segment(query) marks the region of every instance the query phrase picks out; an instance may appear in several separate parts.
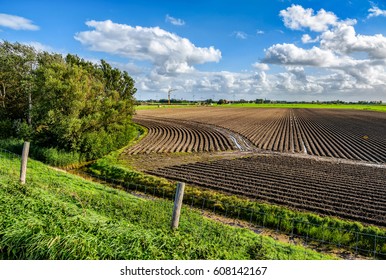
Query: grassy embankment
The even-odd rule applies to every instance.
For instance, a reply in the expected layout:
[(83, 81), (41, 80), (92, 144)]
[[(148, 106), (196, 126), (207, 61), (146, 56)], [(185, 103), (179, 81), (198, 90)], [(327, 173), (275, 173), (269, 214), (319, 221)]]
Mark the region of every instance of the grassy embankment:
[(0, 151), (0, 259), (256, 259), (328, 259), (332, 257), (297, 246), (280, 243), (271, 238), (260, 236), (249, 230), (231, 227), (205, 218), (197, 211), (184, 207), (182, 213), (179, 230), (173, 231), (169, 228), (172, 209), (172, 202), (157, 199), (145, 200), (131, 195), (126, 192), (80, 178), (74, 175), (53, 169), (37, 161), (29, 160), (27, 183), (21, 186), (17, 181), (18, 173), (20, 163), (19, 159), (11, 159)]

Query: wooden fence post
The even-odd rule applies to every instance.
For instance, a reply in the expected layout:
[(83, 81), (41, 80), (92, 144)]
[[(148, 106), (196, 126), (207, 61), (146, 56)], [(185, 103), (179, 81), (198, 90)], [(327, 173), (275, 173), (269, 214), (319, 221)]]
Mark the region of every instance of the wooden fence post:
[(24, 142), (22, 153), (21, 165), (20, 174), (20, 182), (21, 184), (25, 184), (26, 178), (27, 166), (28, 156), (30, 144), (30, 142)]
[(173, 230), (178, 228), (179, 223), (180, 215), (183, 199), (185, 184), (186, 183), (182, 183), (178, 182), (177, 185), (176, 193), (175, 198), (173, 211), (171, 227)]

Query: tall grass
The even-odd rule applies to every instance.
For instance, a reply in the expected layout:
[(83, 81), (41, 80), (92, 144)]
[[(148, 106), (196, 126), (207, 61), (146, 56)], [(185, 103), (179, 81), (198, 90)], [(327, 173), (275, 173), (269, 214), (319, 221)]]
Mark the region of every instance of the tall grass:
[[(59, 167), (63, 167), (71, 165), (76, 165), (82, 162), (82, 157), (80, 153), (74, 152), (68, 152), (63, 150), (59, 150), (55, 148), (47, 148), (38, 146), (32, 143), (30, 147), (29, 156), (35, 159), (43, 162), (49, 165)], [(12, 138), (6, 139), (0, 139), (0, 148), (2, 148), (13, 152), (17, 154), (21, 154), (23, 145), (23, 140)]]

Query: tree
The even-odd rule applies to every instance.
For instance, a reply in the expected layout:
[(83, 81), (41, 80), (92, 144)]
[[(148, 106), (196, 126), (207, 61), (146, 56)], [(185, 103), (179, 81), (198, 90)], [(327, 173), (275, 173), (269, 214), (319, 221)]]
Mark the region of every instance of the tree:
[[(84, 60), (75, 55), (68, 55), (64, 58), (59, 54), (43, 52), (36, 52), (33, 48), (16, 43), (12, 44), (6, 42), (1, 44), (0, 53), (0, 92), (0, 125), (28, 124), (33, 141), (41, 146), (80, 152), (88, 159), (95, 158), (124, 145), (133, 131), (131, 123), (131, 117), (134, 112), (135, 93), (134, 80), (124, 71), (112, 67), (103, 59), (99, 65)], [(21, 130), (15, 132), (16, 136), (21, 137)]]
[[(7, 119), (8, 121), (13, 122), (13, 126), (20, 127), (27, 123), (30, 127), (32, 123), (32, 111), (34, 85), (36, 58), (36, 52), (32, 47), (23, 45), (18, 43), (13, 44), (6, 41), (0, 43), (0, 116), (3, 120)], [(27, 137), (29, 135), (23, 135)]]
[(216, 103), (220, 105), (224, 104), (228, 104), (229, 102), (228, 101), (224, 99), (221, 99)]

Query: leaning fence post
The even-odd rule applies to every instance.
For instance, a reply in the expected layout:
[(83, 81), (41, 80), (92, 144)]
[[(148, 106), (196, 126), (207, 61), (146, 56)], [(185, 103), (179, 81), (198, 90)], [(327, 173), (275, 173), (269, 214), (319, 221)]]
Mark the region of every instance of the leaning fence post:
[(174, 204), (172, 219), (171, 228), (173, 229), (177, 229), (179, 224), (180, 215), (183, 199), (185, 184), (186, 183), (179, 183), (181, 182), (177, 183), (177, 187), (176, 192)]
[(27, 165), (29, 149), (30, 145), (30, 142), (24, 142), (22, 153), (21, 165), (20, 174), (20, 180), (21, 184), (25, 184), (26, 180)]

